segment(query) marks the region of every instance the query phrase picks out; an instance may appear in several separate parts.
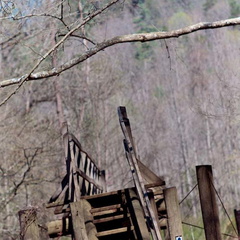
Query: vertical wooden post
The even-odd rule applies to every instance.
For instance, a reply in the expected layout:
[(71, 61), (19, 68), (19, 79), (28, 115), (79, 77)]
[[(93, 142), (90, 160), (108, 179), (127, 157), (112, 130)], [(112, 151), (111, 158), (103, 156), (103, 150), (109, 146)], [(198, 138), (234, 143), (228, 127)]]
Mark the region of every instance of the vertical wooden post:
[(82, 200), (79, 200), (81, 201), (75, 202), (70, 203), (70, 205), (72, 216), (72, 222), (74, 235), (74, 239), (77, 240), (88, 240), (85, 224), (84, 215), (84, 208)]
[(235, 208), (234, 212), (236, 223), (238, 235), (238, 239), (240, 239), (240, 210), (236, 210)]
[(128, 206), (131, 214), (131, 219), (134, 225), (135, 235), (136, 233), (136, 239), (143, 240), (150, 240), (150, 234), (147, 227), (145, 218), (144, 217), (143, 210), (141, 205), (139, 199), (133, 189), (128, 189), (130, 190), (126, 190), (126, 195), (128, 203), (129, 202)]
[(37, 212), (35, 208), (31, 208), (31, 209), (22, 210), (18, 212), (19, 216), (20, 224), (20, 230), (21, 228), (20, 235), (20, 239), (23, 240), (40, 240), (39, 229), (37, 222)]
[(183, 236), (182, 223), (180, 211), (178, 198), (177, 195), (177, 191), (175, 187), (171, 187), (173, 188), (167, 188), (163, 190), (164, 197), (165, 201), (167, 214), (168, 230), (170, 238), (168, 239), (172, 240), (181, 239)]
[(199, 166), (196, 166), (197, 177), (199, 192), (201, 206), (205, 233), (206, 240), (221, 240), (221, 236), (220, 225), (218, 209), (216, 201), (216, 195), (215, 190), (213, 184), (213, 180), (212, 169), (211, 165), (203, 165)]

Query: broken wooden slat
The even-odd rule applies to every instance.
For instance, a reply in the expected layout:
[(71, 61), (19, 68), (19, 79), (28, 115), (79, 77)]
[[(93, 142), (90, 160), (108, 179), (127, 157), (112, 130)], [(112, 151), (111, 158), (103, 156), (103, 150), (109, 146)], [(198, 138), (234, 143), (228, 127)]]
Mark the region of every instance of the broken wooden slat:
[(148, 194), (150, 202), (152, 206), (153, 211), (155, 215), (155, 219), (157, 219), (158, 228), (160, 229), (159, 219), (158, 214), (158, 212), (156, 204), (154, 197), (154, 193), (151, 191), (149, 191)]

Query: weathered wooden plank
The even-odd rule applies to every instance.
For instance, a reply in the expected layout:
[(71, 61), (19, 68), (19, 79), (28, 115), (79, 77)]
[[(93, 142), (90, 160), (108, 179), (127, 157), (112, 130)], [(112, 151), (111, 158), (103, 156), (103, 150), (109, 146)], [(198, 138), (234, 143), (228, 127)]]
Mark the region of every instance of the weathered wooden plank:
[(213, 183), (212, 167), (209, 165), (196, 166), (198, 184), (200, 200), (201, 206), (205, 232), (206, 240), (222, 240), (221, 236), (220, 225), (218, 209), (216, 201), (216, 195)]
[[(162, 187), (163, 185), (162, 186), (162, 181), (157, 181), (159, 182), (154, 182), (147, 184), (145, 184), (145, 187), (148, 188)], [(162, 188), (158, 189), (161, 190), (161, 189)]]
[(77, 168), (76, 169), (76, 173), (77, 173), (83, 178), (86, 180), (87, 180), (87, 182), (92, 184), (96, 187), (101, 190), (104, 190), (102, 189), (104, 188), (99, 185), (91, 178), (85, 173), (81, 170)]
[(40, 240), (39, 230), (37, 220), (37, 210), (34, 208), (30, 208), (32, 209), (28, 209), (19, 211), (20, 229), (21, 230), (20, 235), (20, 239), (23, 240)]
[(68, 199), (69, 201), (73, 201), (73, 192), (74, 188), (73, 187), (73, 182), (72, 184), (73, 180), (73, 164), (74, 164), (72, 160), (70, 158), (69, 163), (69, 173), (68, 177), (69, 175), (68, 186), (69, 184), (68, 193)]
[(116, 205), (111, 205), (103, 207), (95, 208), (91, 209), (90, 212), (93, 213), (100, 212), (108, 210), (116, 209), (120, 209), (121, 208), (121, 204), (114, 204)]
[(61, 218), (63, 219), (53, 221), (48, 223), (47, 224), (48, 234), (51, 238), (59, 236), (59, 234), (65, 235), (70, 234), (69, 222), (69, 218)]
[(93, 199), (97, 197), (98, 198), (105, 197), (113, 195), (118, 195), (119, 192), (117, 191), (111, 191), (113, 192), (100, 193), (102, 194), (87, 196), (82, 196), (81, 199), (87, 199), (85, 200), (92, 199)]
[(152, 171), (147, 167), (139, 160), (137, 160), (137, 163), (139, 167), (140, 173), (141, 171), (142, 176), (144, 179), (146, 184), (157, 183), (162, 186), (165, 185), (165, 181), (159, 177)]
[(130, 216), (130, 214), (122, 214), (118, 215), (110, 217), (106, 217), (99, 219), (93, 220), (93, 223), (96, 224), (101, 223), (108, 222), (116, 220), (125, 218)]
[(88, 238), (86, 230), (84, 216), (84, 212), (83, 201), (79, 200), (81, 201), (69, 203), (71, 204), (70, 205), (72, 217), (73, 230), (74, 238), (76, 240), (88, 240)]
[(107, 210), (99, 212), (92, 213), (93, 216), (98, 216), (110, 214), (116, 213), (120, 212), (119, 213), (123, 212), (123, 209), (121, 208), (119, 209), (115, 209)]
[(70, 206), (65, 205), (61, 208), (57, 208), (54, 210), (54, 214), (55, 214), (58, 215), (56, 214), (69, 213), (70, 211)]
[(168, 224), (168, 228), (170, 239), (171, 240), (176, 240), (178, 236), (179, 237), (182, 237), (183, 235), (182, 224), (180, 211), (179, 206), (179, 202), (177, 196), (177, 191), (175, 187), (171, 187), (173, 188), (167, 188), (163, 190), (164, 194), (165, 201), (167, 213)]
[(158, 228), (160, 229), (159, 219), (158, 214), (158, 212), (156, 204), (154, 197), (154, 193), (151, 191), (149, 191), (148, 194), (150, 202), (152, 206), (153, 212), (155, 215), (155, 219), (157, 220)]
[[(62, 185), (58, 192), (55, 192), (55, 193), (51, 198), (49, 201), (49, 203), (53, 203), (57, 201), (58, 202), (63, 202), (64, 197), (68, 188), (68, 186), (67, 181), (66, 183), (63, 189), (62, 189), (63, 185), (61, 184)], [(64, 179), (67, 178), (67, 174), (64, 178)], [(60, 190), (61, 188), (62, 190)]]
[(93, 222), (93, 216), (90, 211), (91, 210), (91, 206), (89, 202), (85, 200), (82, 200), (84, 207), (84, 215), (85, 223), (87, 234), (89, 240), (97, 240), (98, 238), (96, 237), (97, 233), (96, 227)]
[(70, 144), (70, 152), (72, 164), (73, 177), (73, 181), (74, 187), (73, 186), (74, 191), (74, 195), (75, 201), (79, 201), (80, 199), (81, 194), (80, 191), (81, 190), (79, 184), (77, 180), (76, 172), (77, 158), (78, 158), (77, 154), (79, 153), (79, 149), (77, 148), (76, 147), (74, 152), (74, 144), (72, 141)]
[(101, 237), (105, 236), (112, 235), (125, 232), (132, 231), (134, 230), (134, 227), (130, 226), (132, 227), (124, 227), (116, 229), (109, 230), (101, 232), (99, 232), (97, 233), (97, 237)]

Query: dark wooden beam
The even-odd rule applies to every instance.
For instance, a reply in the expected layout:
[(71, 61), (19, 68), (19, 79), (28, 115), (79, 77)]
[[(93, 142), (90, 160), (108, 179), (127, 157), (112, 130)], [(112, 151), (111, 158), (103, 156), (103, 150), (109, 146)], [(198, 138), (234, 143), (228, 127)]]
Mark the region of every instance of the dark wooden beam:
[(213, 183), (213, 178), (212, 169), (211, 165), (202, 165), (196, 167), (197, 177), (199, 192), (201, 206), (205, 233), (206, 240), (221, 240), (221, 234), (220, 227), (219, 214), (217, 205), (216, 200), (216, 195)]
[(240, 239), (240, 210), (236, 210), (235, 208), (234, 212), (236, 223), (238, 235), (238, 239)]

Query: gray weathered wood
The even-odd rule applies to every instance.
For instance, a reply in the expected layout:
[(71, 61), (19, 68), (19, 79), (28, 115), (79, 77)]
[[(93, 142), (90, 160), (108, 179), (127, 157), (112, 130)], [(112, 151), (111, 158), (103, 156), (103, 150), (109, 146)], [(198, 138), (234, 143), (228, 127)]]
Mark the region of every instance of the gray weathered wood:
[(206, 240), (221, 240), (220, 224), (219, 217), (218, 209), (216, 201), (216, 195), (214, 187), (213, 182), (212, 168), (211, 165), (204, 165), (196, 167), (198, 184), (202, 213), (205, 232)]
[(147, 190), (145, 187), (144, 183), (144, 179), (138, 165), (138, 159), (136, 149), (134, 142), (130, 125), (130, 122), (127, 116), (126, 108), (119, 106), (118, 109), (119, 119), (122, 130), (124, 137), (124, 144), (126, 156), (128, 162), (132, 173), (133, 178), (139, 198), (140, 201), (142, 206), (145, 217), (151, 219), (153, 228), (150, 228), (151, 233), (154, 240), (162, 240), (162, 239), (160, 231), (158, 224), (158, 219), (155, 218), (155, 215), (153, 210), (149, 199), (147, 194)]
[(67, 218), (64, 218), (57, 220), (49, 222), (45, 225), (47, 225), (47, 231), (49, 236), (51, 237), (55, 237), (60, 235), (61, 234), (65, 235), (66, 234), (70, 234), (69, 224), (70, 220), (68, 216)]
[(82, 203), (84, 207), (84, 214), (85, 224), (87, 235), (89, 240), (98, 240), (97, 236), (97, 232), (96, 227), (93, 222), (94, 221), (93, 216), (91, 212), (91, 206), (88, 201), (84, 200), (82, 200)]
[(77, 240), (98, 240), (97, 235), (97, 231), (95, 226), (93, 223), (93, 217), (90, 211), (91, 209), (91, 205), (84, 199), (79, 200), (81, 201), (70, 203), (70, 205), (72, 216), (72, 220), (74, 239)]
[(179, 203), (177, 195), (177, 191), (175, 187), (171, 187), (173, 188), (167, 188), (163, 190), (164, 194), (165, 201), (167, 213), (167, 217), (168, 231), (170, 238), (168, 239), (172, 240), (176, 240), (176, 237), (182, 237), (183, 235), (182, 225), (181, 216), (179, 205)]
[(40, 240), (39, 229), (37, 221), (37, 210), (34, 208), (30, 208), (32, 209), (28, 209), (19, 211), (20, 229), (20, 239), (23, 240)]
[(77, 240), (88, 240), (85, 224), (84, 216), (84, 212), (83, 201), (81, 200), (77, 202), (70, 203), (70, 205), (72, 216), (72, 220), (74, 239)]
[(160, 186), (161, 186), (165, 185), (165, 181), (163, 179), (159, 177), (152, 171), (147, 167), (139, 160), (137, 160), (138, 166), (143, 178), (144, 178), (145, 182), (145, 184), (159, 183), (157, 184)]

